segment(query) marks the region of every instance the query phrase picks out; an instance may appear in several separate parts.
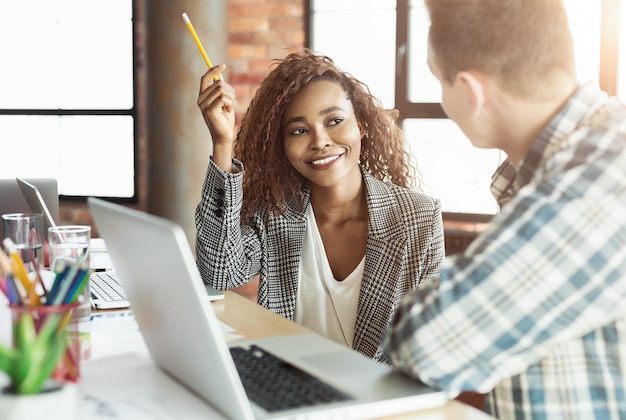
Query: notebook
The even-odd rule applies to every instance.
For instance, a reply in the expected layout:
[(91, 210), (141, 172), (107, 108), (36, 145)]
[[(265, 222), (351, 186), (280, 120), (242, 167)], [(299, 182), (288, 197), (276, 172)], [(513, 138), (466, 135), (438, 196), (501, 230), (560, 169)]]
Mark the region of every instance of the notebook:
[[(157, 366), (228, 417), (236, 419), (305, 418), (322, 418), (363, 419), (441, 406), (447, 402), (444, 393), (427, 386), (320, 335), (311, 333), (226, 342), (218, 320), (211, 304), (202, 300), (203, 284), (185, 234), (180, 226), (169, 220), (95, 198), (88, 198), (88, 204), (98, 229), (107, 244), (121, 281), (131, 304), (131, 308), (147, 347)], [(231, 353), (236, 348), (248, 349), (256, 346), (277, 356), (314, 376), (348, 396), (349, 400), (271, 412), (248, 398)], [(273, 383), (268, 376), (265, 383)]]
[[(29, 178), (24, 180), (30, 185), (36, 187), (39, 196), (43, 201), (46, 211), (39, 210), (39, 204), (35, 203), (33, 207), (24, 194), (16, 178), (8, 178), (6, 179), (0, 179), (0, 214), (36, 212), (46, 214), (50, 217), (44, 217), (45, 223), (45, 229), (53, 223), (59, 223), (59, 201), (57, 181), (53, 178)], [(4, 238), (4, 235), (2, 223), (0, 223), (0, 238)]]

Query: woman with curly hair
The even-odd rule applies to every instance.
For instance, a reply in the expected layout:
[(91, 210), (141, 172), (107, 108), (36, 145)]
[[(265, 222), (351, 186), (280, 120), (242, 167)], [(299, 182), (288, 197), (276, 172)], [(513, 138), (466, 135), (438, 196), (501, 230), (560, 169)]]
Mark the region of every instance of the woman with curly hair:
[(415, 177), (409, 154), (405, 151), (402, 134), (394, 116), (386, 111), (365, 85), (335, 66), (331, 59), (306, 49), (289, 55), (276, 66), (261, 84), (246, 113), (235, 138), (234, 91), (223, 79), (213, 80), (225, 69), (224, 65), (214, 67), (202, 76), (198, 104), (211, 134), (213, 149), (195, 218), (197, 231), (196, 248), (197, 264), (205, 282), (221, 289), (239, 287), (259, 273), (258, 303), (288, 319), (293, 320), (379, 361), (389, 364), (382, 353), (381, 340), (402, 297), (416, 288), (423, 279), (437, 276), (444, 254), (440, 201), (409, 188)]

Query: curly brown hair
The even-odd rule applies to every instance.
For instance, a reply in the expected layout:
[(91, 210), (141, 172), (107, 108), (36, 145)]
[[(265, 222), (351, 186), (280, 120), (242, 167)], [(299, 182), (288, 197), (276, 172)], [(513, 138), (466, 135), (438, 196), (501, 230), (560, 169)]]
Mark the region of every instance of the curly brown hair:
[(282, 214), (285, 204), (294, 197), (303, 195), (308, 188), (308, 181), (292, 167), (285, 154), (282, 132), (282, 118), (285, 110), (294, 96), (304, 87), (314, 81), (329, 80), (339, 84), (352, 102), (356, 118), (362, 125), (365, 133), (362, 139), (360, 164), (377, 179), (408, 188), (417, 180), (415, 167), (412, 163), (412, 157), (405, 148), (402, 132), (397, 122), (397, 111), (386, 111), (379, 100), (371, 94), (368, 86), (337, 67), (331, 58), (304, 49), (299, 52), (290, 54), (275, 63), (275, 67), (262, 82), (241, 122), (234, 145), (234, 156), (245, 164), (245, 175), (243, 183), (242, 221), (263, 209), (267, 214)]

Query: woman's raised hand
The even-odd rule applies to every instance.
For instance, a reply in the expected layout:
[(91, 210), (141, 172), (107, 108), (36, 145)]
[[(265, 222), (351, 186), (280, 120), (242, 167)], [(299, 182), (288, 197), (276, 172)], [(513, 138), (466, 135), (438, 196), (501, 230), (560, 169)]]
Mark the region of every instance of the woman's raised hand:
[(226, 66), (223, 63), (210, 69), (202, 76), (200, 86), (200, 91), (197, 103), (212, 137), (213, 147), (212, 158), (213, 162), (223, 170), (228, 172), (232, 171), (233, 145), (235, 133), (235, 92), (233, 88), (224, 81), (222, 77), (217, 80), (215, 80), (224, 70)]
[(201, 79), (199, 96), (197, 102), (199, 108), (208, 127), (212, 137), (213, 145), (232, 145), (234, 138), (235, 113), (234, 109), (236, 101), (234, 89), (221, 78), (215, 82), (213, 77), (221, 75), (226, 66), (223, 63), (210, 69), (203, 75)]

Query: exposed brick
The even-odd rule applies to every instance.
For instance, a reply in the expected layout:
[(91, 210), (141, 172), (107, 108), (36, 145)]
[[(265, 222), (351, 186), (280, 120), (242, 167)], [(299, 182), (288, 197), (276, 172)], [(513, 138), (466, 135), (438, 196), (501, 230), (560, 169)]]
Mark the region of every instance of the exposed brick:
[(274, 59), (280, 59), (284, 58), (287, 54), (299, 51), (302, 47), (302, 45), (288, 45), (276, 46), (268, 45), (268, 52), (267, 57)]
[(254, 73), (248, 72), (250, 73), (246, 73), (232, 74), (230, 77), (229, 83), (234, 85), (237, 84), (260, 84), (265, 77), (265, 74), (261, 73)]
[(267, 56), (267, 50), (268, 46), (264, 45), (242, 44), (240, 45), (233, 45), (228, 47), (228, 53), (229, 57), (234, 58), (263, 58)]
[(300, 16), (293, 17), (289, 16), (281, 16), (277, 17), (270, 17), (269, 22), (269, 30), (283, 30), (287, 31), (292, 30), (302, 30), (303, 26), (302, 17)]
[(228, 0), (228, 2), (229, 6), (246, 5), (255, 5), (264, 4), (268, 2), (272, 2), (279, 1), (281, 0)]
[(230, 57), (228, 62), (227, 67), (229, 74), (240, 73), (247, 72), (251, 70), (250, 64), (251, 62), (249, 58), (236, 58)]
[(267, 31), (270, 27), (270, 23), (268, 17), (264, 16), (249, 16), (247, 17), (233, 18), (229, 18), (228, 27), (229, 32), (233, 33), (242, 32), (248, 32)]
[(270, 72), (277, 62), (276, 60), (268, 59), (263, 59), (261, 60), (249, 60), (249, 67), (250, 71), (254, 72), (258, 72), (266, 74)]
[[(240, 33), (230, 33), (228, 36), (228, 45), (243, 44), (249, 44), (258, 42), (256, 39), (257, 33), (251, 32), (247, 32), (243, 33), (239, 32)], [(260, 32), (264, 34), (264, 31)]]
[(252, 35), (252, 42), (256, 43), (265, 44), (275, 44), (281, 45), (298, 43), (302, 44), (304, 41), (304, 35), (302, 31), (281, 31), (272, 30), (270, 31), (259, 32)]
[(230, 5), (228, 8), (229, 17), (250, 16), (303, 16), (303, 3), (299, 1), (294, 3), (286, 2), (275, 2), (259, 5)]

